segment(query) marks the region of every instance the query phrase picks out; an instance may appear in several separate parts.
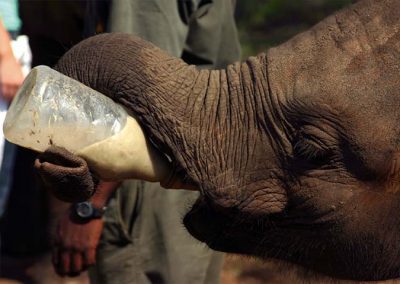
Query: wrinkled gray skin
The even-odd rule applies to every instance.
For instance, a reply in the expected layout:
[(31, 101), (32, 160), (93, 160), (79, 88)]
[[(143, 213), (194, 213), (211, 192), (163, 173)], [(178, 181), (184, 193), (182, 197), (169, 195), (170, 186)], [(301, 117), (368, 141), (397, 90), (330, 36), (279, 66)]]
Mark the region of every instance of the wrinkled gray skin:
[(100, 35), (83, 41), (64, 56), (58, 64), (58, 70), (96, 89), (132, 110), (152, 140), (173, 159), (176, 169), (186, 181), (197, 184), (203, 195), (185, 217), (184, 222), (191, 234), (214, 249), (285, 260), (337, 278), (373, 280), (400, 277), (400, 161), (400, 0), (365, 0), (358, 3), (326, 19), (310, 30), (265, 53), (219, 71), (198, 70), (178, 59), (171, 57), (152, 45), (137, 38), (121, 34)]

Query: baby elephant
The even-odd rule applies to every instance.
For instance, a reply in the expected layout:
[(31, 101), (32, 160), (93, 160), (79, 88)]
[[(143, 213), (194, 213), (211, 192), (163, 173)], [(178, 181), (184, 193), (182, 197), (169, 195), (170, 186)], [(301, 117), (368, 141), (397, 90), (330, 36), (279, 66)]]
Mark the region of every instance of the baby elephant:
[[(284, 260), (340, 279), (374, 280), (400, 277), (400, 181), (400, 0), (363, 0), (341, 11), (284, 44), (243, 62), (234, 64), (223, 70), (200, 70), (168, 55), (151, 44), (135, 37), (122, 34), (106, 34), (89, 38), (71, 49), (58, 63), (57, 70), (99, 91), (131, 110), (140, 123), (149, 139), (171, 160), (171, 167), (182, 182), (201, 191), (201, 197), (184, 218), (185, 225), (192, 235), (213, 249)], [(75, 185), (84, 180), (82, 190), (93, 185), (88, 167), (73, 154), (55, 151), (36, 162), (40, 175), (62, 196), (68, 194), (68, 177)], [(71, 172), (65, 164), (79, 165), (79, 171)]]

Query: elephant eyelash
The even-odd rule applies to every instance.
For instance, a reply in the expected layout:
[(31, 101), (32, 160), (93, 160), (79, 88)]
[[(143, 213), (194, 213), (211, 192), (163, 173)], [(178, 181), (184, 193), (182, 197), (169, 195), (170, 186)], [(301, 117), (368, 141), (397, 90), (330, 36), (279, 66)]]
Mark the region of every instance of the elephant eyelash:
[(315, 158), (321, 154), (321, 151), (314, 146), (309, 143), (302, 141), (298, 141), (294, 146), (294, 152), (296, 156), (299, 156), (308, 160), (310, 159), (311, 160)]
[(294, 152), (294, 154), (297, 158), (301, 158), (303, 160), (309, 161), (314, 163), (319, 164), (325, 163), (328, 159), (330, 155), (330, 152), (316, 145), (314, 141), (304, 138), (299, 140), (295, 143), (295, 144), (293, 148)]

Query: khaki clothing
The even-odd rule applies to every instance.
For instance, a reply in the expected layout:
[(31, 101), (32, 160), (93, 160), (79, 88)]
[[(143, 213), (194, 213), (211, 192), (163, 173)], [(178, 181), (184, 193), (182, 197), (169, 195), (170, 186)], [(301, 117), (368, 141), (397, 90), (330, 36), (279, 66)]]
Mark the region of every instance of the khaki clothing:
[(155, 183), (148, 183), (137, 181), (130, 181), (125, 183), (110, 202), (105, 219), (105, 225), (100, 246), (97, 251), (97, 266), (90, 271), (91, 281), (95, 283), (183, 283), (218, 283), (223, 259), (223, 254), (209, 249), (203, 244), (192, 238), (182, 225), (182, 217), (186, 210), (192, 204), (197, 197), (196, 193), (185, 191), (167, 191)]
[[(132, 283), (211, 284), (219, 282), (219, 276), (223, 260), (223, 254), (211, 250), (190, 236), (184, 227), (182, 221), (184, 215), (198, 197), (198, 192), (178, 190), (165, 190), (157, 184), (138, 181), (126, 181), (110, 201), (105, 218), (105, 226), (98, 252), (96, 267), (89, 272), (94, 283)], [(181, 57), (189, 63), (204, 67), (221, 68), (240, 59), (240, 49), (233, 17), (233, 9), (232, 2), (227, 0), (188, 0), (184, 1), (168, 0), (120, 0), (112, 2), (109, 22), (109, 30), (134, 34), (152, 42), (174, 56)]]
[(200, 65), (207, 65), (211, 68), (221, 68), (240, 59), (240, 47), (233, 15), (234, 11), (233, 1), (227, 0), (148, 0), (144, 1), (134, 0), (120, 0), (112, 2), (108, 23), (110, 32), (125, 32), (139, 36), (151, 42), (170, 53), (171, 55), (185, 59), (191, 64)]

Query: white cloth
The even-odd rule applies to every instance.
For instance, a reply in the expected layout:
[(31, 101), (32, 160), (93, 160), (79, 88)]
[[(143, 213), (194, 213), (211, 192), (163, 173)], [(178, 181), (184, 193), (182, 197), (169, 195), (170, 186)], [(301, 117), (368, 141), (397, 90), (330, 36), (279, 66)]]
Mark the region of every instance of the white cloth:
[(26, 77), (28, 73), (29, 73), (31, 69), (32, 55), (29, 45), (29, 40), (27, 36), (25, 35), (19, 35), (16, 40), (13, 40), (11, 44), (14, 55), (19, 63), (21, 64), (22, 70), (24, 77)]

